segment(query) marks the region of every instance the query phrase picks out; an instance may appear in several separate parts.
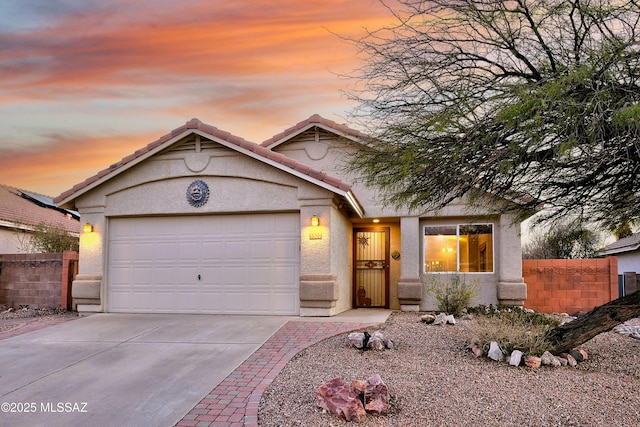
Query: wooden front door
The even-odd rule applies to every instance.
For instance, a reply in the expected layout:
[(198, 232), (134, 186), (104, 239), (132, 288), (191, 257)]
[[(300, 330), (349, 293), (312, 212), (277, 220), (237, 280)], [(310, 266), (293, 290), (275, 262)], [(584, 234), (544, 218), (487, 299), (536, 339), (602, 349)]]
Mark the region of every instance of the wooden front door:
[(389, 228), (361, 228), (354, 229), (353, 244), (353, 253), (354, 263), (353, 280), (354, 286), (353, 295), (354, 307), (358, 308), (367, 307), (378, 307), (389, 308)]

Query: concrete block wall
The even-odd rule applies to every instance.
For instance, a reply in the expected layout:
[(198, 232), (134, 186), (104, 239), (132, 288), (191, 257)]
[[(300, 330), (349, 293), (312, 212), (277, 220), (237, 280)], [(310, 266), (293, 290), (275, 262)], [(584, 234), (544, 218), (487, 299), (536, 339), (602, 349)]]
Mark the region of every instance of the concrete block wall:
[(589, 311), (595, 307), (611, 301), (618, 298), (617, 257), (608, 257), (601, 259), (547, 260), (523, 260), (523, 274), (524, 280), (527, 285), (527, 297), (524, 306), (540, 312), (549, 313), (566, 313), (573, 315), (579, 312)]
[(0, 304), (16, 308), (22, 305), (27, 305), (32, 308), (54, 308), (61, 307), (69, 310), (71, 281), (77, 270), (78, 253), (69, 251), (60, 253), (26, 254), (14, 254), (0, 255)]

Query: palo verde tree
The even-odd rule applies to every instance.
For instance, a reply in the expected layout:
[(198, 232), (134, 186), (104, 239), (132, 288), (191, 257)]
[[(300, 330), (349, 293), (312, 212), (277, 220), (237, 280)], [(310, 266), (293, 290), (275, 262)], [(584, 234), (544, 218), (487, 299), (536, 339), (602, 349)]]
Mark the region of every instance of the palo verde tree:
[[(381, 188), (390, 204), (421, 210), (441, 208), (461, 197), (472, 205), (485, 203), (487, 193), (518, 202), (485, 206), (499, 214), (509, 211), (528, 214), (543, 203), (548, 220), (572, 217), (616, 228), (640, 219), (640, 0), (396, 0), (388, 8), (395, 18), (395, 24), (368, 33), (364, 38), (354, 41), (366, 58), (356, 75), (360, 87), (349, 94), (359, 105), (353, 116), (361, 120), (373, 140), (353, 160), (352, 166), (363, 174), (365, 183)], [(556, 352), (572, 348), (630, 318), (640, 315), (639, 292), (594, 309), (576, 323), (570, 322), (553, 330)]]
[(371, 144), (354, 158), (353, 167), (364, 174), (366, 183), (383, 189), (387, 200), (393, 205), (421, 209), (438, 209), (463, 196), (473, 205), (482, 203), (487, 192), (518, 203), (487, 206), (497, 212), (528, 212), (544, 204), (547, 220), (572, 216), (614, 227), (640, 219), (640, 2), (632, 0), (397, 0), (389, 8), (395, 24), (368, 32), (364, 38), (354, 41), (364, 56), (364, 65), (354, 73), (359, 87), (348, 94), (359, 104), (353, 115), (373, 137)]

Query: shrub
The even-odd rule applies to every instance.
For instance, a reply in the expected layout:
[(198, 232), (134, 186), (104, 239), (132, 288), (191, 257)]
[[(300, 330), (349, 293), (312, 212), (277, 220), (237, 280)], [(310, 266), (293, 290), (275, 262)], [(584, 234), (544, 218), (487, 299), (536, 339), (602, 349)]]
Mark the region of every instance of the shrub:
[(478, 283), (475, 279), (468, 284), (465, 276), (453, 272), (446, 280), (442, 280), (442, 276), (438, 275), (431, 275), (427, 284), (427, 292), (433, 295), (438, 302), (438, 310), (459, 317), (465, 309), (469, 307), (472, 300), (477, 294)]
[(471, 309), (476, 316), (476, 321), (472, 329), (472, 343), (487, 352), (491, 341), (496, 341), (504, 353), (509, 354), (514, 350), (520, 350), (525, 354), (540, 355), (553, 347), (549, 334), (552, 329), (561, 323), (556, 319), (539, 313), (530, 313), (519, 307), (500, 307), (496, 308), (482, 306)]

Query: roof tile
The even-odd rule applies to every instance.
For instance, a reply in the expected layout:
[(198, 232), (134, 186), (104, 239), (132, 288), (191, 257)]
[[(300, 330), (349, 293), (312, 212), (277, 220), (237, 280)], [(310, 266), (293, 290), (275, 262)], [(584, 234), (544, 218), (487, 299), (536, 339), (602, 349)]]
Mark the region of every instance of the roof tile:
[(75, 219), (71, 219), (64, 213), (52, 208), (44, 207), (20, 195), (26, 190), (21, 190), (16, 188), (0, 184), (0, 220), (18, 225), (22, 224), (30, 226), (35, 226), (41, 223), (46, 223), (54, 226), (58, 226), (68, 232), (79, 233), (81, 228), (80, 221)]

